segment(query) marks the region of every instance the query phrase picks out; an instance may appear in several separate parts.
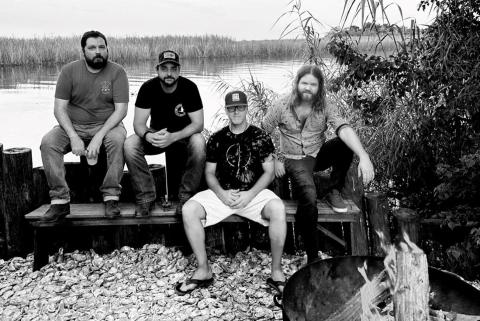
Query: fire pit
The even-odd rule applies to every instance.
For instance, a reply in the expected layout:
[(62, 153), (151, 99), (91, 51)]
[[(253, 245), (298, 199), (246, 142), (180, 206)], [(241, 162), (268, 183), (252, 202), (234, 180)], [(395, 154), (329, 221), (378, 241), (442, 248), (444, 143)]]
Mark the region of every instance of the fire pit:
[[(323, 260), (307, 265), (296, 272), (288, 281), (284, 290), (283, 301), (284, 320), (296, 321), (323, 320), (347, 320), (340, 318), (331, 318), (335, 313), (354, 303), (354, 299), (366, 281), (357, 269), (366, 266), (366, 274), (369, 279), (373, 279), (384, 270), (383, 258), (367, 256), (347, 256)], [(480, 291), (455, 274), (430, 267), (429, 272), (430, 288), (430, 308), (466, 315), (477, 316), (480, 321)], [(360, 315), (353, 318), (349, 320), (360, 320)]]

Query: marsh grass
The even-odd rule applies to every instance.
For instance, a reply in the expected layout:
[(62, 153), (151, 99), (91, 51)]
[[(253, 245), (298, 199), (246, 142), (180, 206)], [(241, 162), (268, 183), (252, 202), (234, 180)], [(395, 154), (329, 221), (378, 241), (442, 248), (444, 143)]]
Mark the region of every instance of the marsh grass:
[[(237, 41), (227, 37), (212, 35), (204, 36), (170, 36), (148, 37), (107, 37), (109, 48), (110, 58), (119, 63), (136, 63), (134, 62), (156, 60), (159, 53), (164, 50), (169, 49), (177, 51), (182, 58), (217, 58), (221, 57), (228, 58), (233, 57), (282, 58), (298, 59), (303, 57), (307, 48), (304, 39), (257, 40), (253, 41)], [(0, 37), (0, 65), (10, 66), (27, 65), (46, 65), (61, 64), (78, 59), (82, 55), (80, 47), (80, 35), (70, 37), (49, 37), (24, 39)], [(374, 52), (374, 42), (365, 38), (359, 44), (360, 48), (366, 52)], [(328, 55), (324, 40), (317, 49), (317, 54)], [(392, 47), (388, 38), (384, 40), (384, 47)]]
[[(304, 45), (302, 41), (289, 39), (254, 41), (236, 41), (231, 38), (213, 35), (204, 36), (170, 36), (148, 37), (107, 37), (110, 55), (111, 59), (120, 63), (129, 63), (155, 59), (160, 52), (167, 49), (176, 50), (182, 58), (242, 57), (254, 57), (265, 58), (288, 57), (298, 57)], [(70, 37), (60, 37), (21, 39), (0, 37), (0, 65), (18, 65), (51, 64), (65, 63), (77, 59), (81, 56), (80, 41), (80, 35)]]

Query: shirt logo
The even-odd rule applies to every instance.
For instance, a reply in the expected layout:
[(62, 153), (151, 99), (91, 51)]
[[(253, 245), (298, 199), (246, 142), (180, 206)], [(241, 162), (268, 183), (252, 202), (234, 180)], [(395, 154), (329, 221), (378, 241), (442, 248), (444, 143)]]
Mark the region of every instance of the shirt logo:
[(168, 52), (164, 53), (164, 59), (175, 59), (175, 54), (171, 52)]
[(234, 93), (233, 95), (232, 93), (232, 100), (233, 102), (240, 101), (240, 97), (238, 93)]
[(175, 108), (174, 111), (176, 116), (179, 117), (184, 117), (186, 114), (182, 104), (178, 104)]
[(111, 82), (107, 81), (103, 81), (101, 84), (101, 90), (102, 94), (107, 94), (111, 92)]

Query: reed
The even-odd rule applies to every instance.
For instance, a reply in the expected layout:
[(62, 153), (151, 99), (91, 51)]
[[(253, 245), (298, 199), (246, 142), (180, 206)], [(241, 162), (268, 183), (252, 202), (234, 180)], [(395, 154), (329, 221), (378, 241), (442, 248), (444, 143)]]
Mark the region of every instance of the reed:
[[(303, 44), (301, 40), (286, 39), (276, 40), (248, 41), (237, 41), (231, 38), (214, 35), (207, 35), (203, 36), (173, 36), (141, 37), (137, 36), (127, 37), (107, 37), (111, 59), (121, 63), (128, 63), (146, 60), (156, 59), (159, 52), (168, 49), (176, 50), (184, 58), (244, 57), (274, 58), (279, 57), (297, 57), (302, 50)], [(24, 39), (0, 37), (0, 65), (24, 65), (65, 63), (81, 56), (80, 42), (80, 35), (70, 37), (49, 37)]]
[[(121, 37), (107, 37), (111, 60), (121, 63), (132, 63), (140, 61), (155, 60), (159, 52), (168, 49), (176, 50), (182, 58), (256, 57), (261, 58), (301, 58), (306, 47), (304, 39), (253, 40), (249, 41), (237, 41), (228, 37), (213, 35), (203, 36), (168, 36), (146, 37), (137, 36)], [(49, 37), (25, 39), (0, 37), (0, 65), (10, 66), (21, 65), (45, 65), (62, 64), (77, 59), (81, 57), (80, 36), (73, 36), (69, 37)], [(366, 52), (374, 52), (375, 48), (374, 41), (366, 41), (362, 39), (359, 46)], [(385, 48), (394, 48), (393, 42), (387, 38), (382, 41)], [(326, 41), (323, 41), (319, 50), (325, 55), (329, 54), (325, 48)]]

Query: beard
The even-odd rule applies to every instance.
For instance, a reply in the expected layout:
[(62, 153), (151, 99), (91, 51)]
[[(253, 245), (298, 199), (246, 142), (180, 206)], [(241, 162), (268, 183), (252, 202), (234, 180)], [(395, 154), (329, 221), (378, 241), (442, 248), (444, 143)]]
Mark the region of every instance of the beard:
[(297, 90), (298, 95), (301, 99), (302, 101), (313, 102), (315, 99), (315, 95), (309, 91), (301, 91)]
[[(166, 87), (172, 87), (176, 85), (178, 81), (178, 78), (176, 79), (172, 77), (168, 77), (162, 78), (159, 77), (161, 83)], [(172, 82), (166, 82), (167, 79), (170, 79), (174, 81)]]
[(98, 70), (103, 69), (106, 65), (108, 61), (108, 53), (107, 53), (104, 58), (103, 56), (98, 54), (91, 59), (84, 55), (87, 65), (91, 67), (93, 69)]

